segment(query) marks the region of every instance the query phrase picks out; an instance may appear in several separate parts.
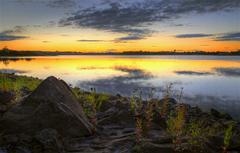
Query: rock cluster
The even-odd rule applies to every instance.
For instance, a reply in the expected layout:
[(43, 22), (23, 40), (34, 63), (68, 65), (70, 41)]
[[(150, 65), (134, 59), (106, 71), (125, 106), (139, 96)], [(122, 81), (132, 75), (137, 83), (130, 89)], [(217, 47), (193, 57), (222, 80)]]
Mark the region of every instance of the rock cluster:
[[(131, 103), (129, 98), (118, 96), (110, 96), (107, 102), (102, 104), (96, 114), (97, 122), (97, 127), (93, 127), (85, 114), (81, 105), (84, 100), (76, 98), (71, 89), (66, 83), (54, 77), (49, 77), (41, 83), (37, 89), (31, 93), (28, 97), (18, 104), (9, 109), (0, 119), (0, 153), (10, 153), (14, 152), (23, 153), (82, 153), (129, 153), (133, 152), (138, 153), (157, 153), (161, 152), (165, 153), (182, 152), (190, 153), (199, 151), (198, 148), (186, 148), (189, 137), (185, 136), (180, 138), (184, 149), (176, 151), (176, 147), (173, 143), (173, 137), (167, 132), (167, 118), (159, 114), (158, 106), (164, 107), (164, 102), (168, 100), (167, 112), (173, 112), (176, 107), (184, 106), (187, 112), (186, 117), (186, 122), (193, 120), (201, 120), (205, 121), (205, 128), (215, 123), (219, 127), (225, 127), (232, 119), (229, 115), (220, 113), (216, 110), (212, 109), (210, 113), (203, 112), (197, 107), (192, 107), (186, 104), (179, 104), (172, 98), (157, 100), (152, 109), (153, 114), (151, 126), (148, 131), (142, 139), (141, 143), (137, 143), (136, 138), (137, 133), (136, 126), (138, 116), (144, 116), (144, 110), (147, 104), (144, 100), (140, 113), (137, 116), (131, 109)], [(222, 152), (222, 148), (224, 140), (224, 130), (211, 137), (204, 143), (203, 152), (208, 153)], [(237, 123), (229, 145), (230, 151), (236, 152), (240, 152), (240, 124)]]

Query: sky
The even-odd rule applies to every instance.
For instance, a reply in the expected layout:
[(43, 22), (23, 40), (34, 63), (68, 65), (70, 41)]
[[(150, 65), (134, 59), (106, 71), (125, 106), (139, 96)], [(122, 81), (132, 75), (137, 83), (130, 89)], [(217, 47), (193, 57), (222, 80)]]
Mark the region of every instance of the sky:
[(0, 0), (0, 48), (6, 47), (16, 50), (72, 51), (89, 52), (110, 52), (133, 51), (210, 51), (235, 51), (240, 49), (240, 0)]

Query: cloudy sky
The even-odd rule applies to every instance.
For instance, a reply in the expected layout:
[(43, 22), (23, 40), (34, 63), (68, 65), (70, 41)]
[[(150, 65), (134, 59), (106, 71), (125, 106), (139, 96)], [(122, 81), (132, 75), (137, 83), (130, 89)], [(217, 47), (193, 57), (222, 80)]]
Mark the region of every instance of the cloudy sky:
[(143, 0), (0, 0), (0, 48), (7, 47), (12, 49), (21, 50), (76, 51), (85, 51), (89, 52), (94, 51), (136, 51), (140, 50), (149, 51), (170, 51), (174, 50), (185, 51), (193, 51), (197, 50), (212, 51), (232, 51), (240, 49), (240, 0)]

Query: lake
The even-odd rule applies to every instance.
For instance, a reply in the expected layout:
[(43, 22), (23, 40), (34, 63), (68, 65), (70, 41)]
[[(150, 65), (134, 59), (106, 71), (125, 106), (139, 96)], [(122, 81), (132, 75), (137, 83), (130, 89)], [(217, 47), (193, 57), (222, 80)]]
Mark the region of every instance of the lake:
[(118, 93), (125, 96), (131, 96), (136, 89), (141, 90), (145, 98), (154, 89), (154, 97), (161, 97), (166, 90), (167, 86), (172, 85), (172, 95), (177, 98), (183, 92), (181, 102), (188, 103), (192, 105), (196, 105), (206, 110), (213, 108), (230, 113), (230, 114), (240, 120), (240, 56), (56, 56), (46, 57), (42, 57), (0, 58), (0, 72), (7, 73), (15, 73), (19, 75), (24, 75), (37, 77), (43, 79), (49, 76), (53, 75), (64, 80), (73, 86), (76, 86), (86, 90), (94, 87), (99, 92), (103, 92), (115, 94)]

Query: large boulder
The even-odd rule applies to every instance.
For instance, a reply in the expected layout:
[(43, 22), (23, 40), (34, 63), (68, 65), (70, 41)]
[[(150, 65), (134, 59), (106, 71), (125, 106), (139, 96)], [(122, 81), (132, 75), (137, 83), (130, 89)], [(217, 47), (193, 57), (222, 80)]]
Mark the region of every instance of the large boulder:
[(79, 103), (68, 85), (65, 82), (54, 77), (49, 77), (41, 83), (35, 91), (30, 95), (22, 102), (12, 108), (7, 112), (3, 116), (0, 122), (0, 131), (3, 131), (5, 133), (19, 133), (34, 134), (37, 132), (47, 128), (55, 129), (60, 135), (67, 137), (71, 137), (84, 136), (93, 134), (93, 127), (88, 120), (85, 115), (80, 104)]
[(0, 88), (0, 105), (6, 104), (10, 104), (12, 100), (14, 100), (16, 95), (12, 92), (8, 91), (2, 91)]

